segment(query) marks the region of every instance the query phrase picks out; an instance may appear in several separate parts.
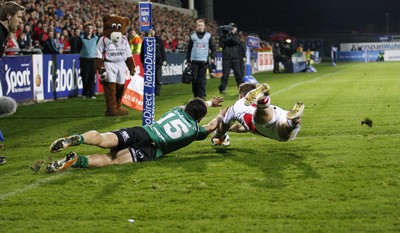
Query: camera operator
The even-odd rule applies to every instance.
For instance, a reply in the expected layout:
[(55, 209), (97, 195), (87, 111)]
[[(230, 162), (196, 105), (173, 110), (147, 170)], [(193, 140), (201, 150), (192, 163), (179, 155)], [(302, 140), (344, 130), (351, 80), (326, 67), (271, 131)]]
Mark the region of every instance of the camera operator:
[(220, 32), (220, 38), (219, 36), (220, 46), (222, 49), (222, 68), (223, 74), (221, 79), (221, 83), (219, 87), (220, 94), (224, 94), (228, 81), (229, 76), (230, 74), (230, 70), (233, 69), (236, 82), (238, 87), (243, 82), (242, 61), (244, 57), (243, 50), (243, 46), (241, 42), (240, 43), (240, 38), (237, 32), (237, 27), (233, 22), (228, 25), (224, 25), (219, 28)]
[(210, 57), (210, 63), (214, 63), (215, 48), (212, 37), (210, 33), (205, 31), (205, 20), (199, 19), (196, 23), (196, 32), (190, 36), (190, 40), (188, 44), (188, 48), (187, 52), (186, 59), (191, 68), (193, 75), (192, 90), (194, 97), (206, 98), (206, 73), (209, 63), (209, 55)]

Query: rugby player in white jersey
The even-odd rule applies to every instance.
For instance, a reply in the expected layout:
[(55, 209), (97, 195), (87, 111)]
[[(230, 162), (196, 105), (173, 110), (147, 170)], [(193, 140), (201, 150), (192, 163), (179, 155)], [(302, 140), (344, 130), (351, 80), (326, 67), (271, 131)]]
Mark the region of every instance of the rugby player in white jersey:
[[(302, 114), (303, 116), (304, 106), (303, 102), (297, 101), (293, 108), (288, 111), (274, 105), (271, 105), (271, 99), (269, 95), (269, 85), (265, 83), (259, 85), (248, 83), (244, 83), (239, 86), (239, 100), (232, 106), (228, 108), (223, 121), (217, 130), (212, 142), (213, 144), (218, 145), (223, 144), (227, 131), (234, 132), (249, 132), (280, 141), (286, 141), (293, 140), (296, 136), (300, 129)], [(240, 123), (233, 124), (237, 121)]]

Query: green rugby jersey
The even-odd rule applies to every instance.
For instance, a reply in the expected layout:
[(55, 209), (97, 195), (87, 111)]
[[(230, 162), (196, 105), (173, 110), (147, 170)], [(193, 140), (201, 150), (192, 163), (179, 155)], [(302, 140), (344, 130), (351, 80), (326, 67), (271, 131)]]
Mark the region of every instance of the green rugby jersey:
[(151, 125), (147, 125), (143, 127), (147, 132), (153, 141), (156, 145), (157, 150), (156, 157), (159, 157), (179, 149), (188, 145), (196, 140), (203, 140), (207, 137), (208, 133), (204, 127), (198, 125), (197, 121), (187, 114), (183, 109), (179, 107), (175, 107), (161, 117), (161, 119)]

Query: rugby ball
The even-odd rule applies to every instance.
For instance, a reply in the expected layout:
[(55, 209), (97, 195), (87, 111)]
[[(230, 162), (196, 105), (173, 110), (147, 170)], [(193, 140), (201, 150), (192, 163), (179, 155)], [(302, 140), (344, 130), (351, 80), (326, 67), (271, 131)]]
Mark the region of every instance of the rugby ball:
[(229, 146), (230, 144), (230, 138), (228, 134), (225, 134), (224, 140), (223, 141), (218, 138), (214, 137), (212, 139), (212, 141), (211, 139), (213, 145), (216, 146)]

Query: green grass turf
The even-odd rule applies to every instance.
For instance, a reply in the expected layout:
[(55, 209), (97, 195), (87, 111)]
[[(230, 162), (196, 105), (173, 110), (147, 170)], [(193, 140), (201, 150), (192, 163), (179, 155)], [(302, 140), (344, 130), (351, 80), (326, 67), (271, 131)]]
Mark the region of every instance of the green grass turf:
[[(208, 140), (194, 143), (159, 160), (138, 164), (117, 165), (96, 169), (71, 169), (61, 173), (48, 175), (44, 171), (44, 165), (39, 172), (32, 172), (29, 167), (36, 161), (43, 160), (46, 164), (52, 160), (61, 158), (65, 153), (52, 154), (48, 151), (49, 145), (59, 137), (94, 129), (102, 132), (120, 128), (141, 125), (141, 113), (133, 110), (128, 117), (110, 118), (103, 117), (104, 101), (102, 96), (93, 101), (75, 98), (19, 107), (17, 113), (8, 118), (0, 119), (0, 127), (5, 137), (5, 149), (0, 153), (8, 157), (6, 164), (0, 166), (0, 232), (289, 232), (400, 232), (400, 167), (399, 146), (400, 126), (399, 110), (400, 64), (395, 62), (379, 63), (340, 63), (335, 68), (327, 64), (316, 65), (317, 73), (282, 74), (262, 73), (253, 75), (261, 82), (268, 82), (271, 87), (271, 99), (274, 104), (289, 110), (297, 100), (304, 100), (306, 107), (301, 130), (296, 140), (283, 143), (250, 134), (231, 134), (231, 145), (225, 149), (214, 149)], [(191, 86), (183, 84), (163, 86), (162, 95), (156, 99), (156, 119), (171, 107), (184, 104), (191, 96)], [(232, 105), (238, 96), (234, 79), (230, 78), (224, 106)], [(207, 85), (208, 97), (218, 94), (219, 79), (210, 79)], [(98, 148), (83, 145), (73, 149), (81, 155), (105, 151)], [(205, 123), (218, 113), (218, 108), (213, 108), (201, 123)], [(372, 128), (360, 123), (366, 116), (374, 122)]]

